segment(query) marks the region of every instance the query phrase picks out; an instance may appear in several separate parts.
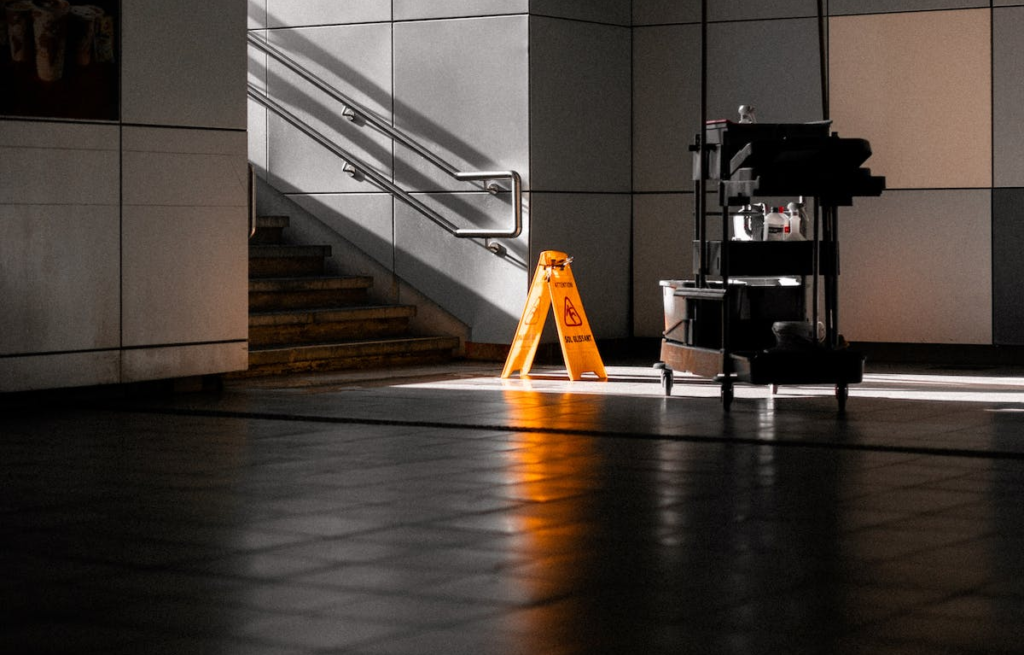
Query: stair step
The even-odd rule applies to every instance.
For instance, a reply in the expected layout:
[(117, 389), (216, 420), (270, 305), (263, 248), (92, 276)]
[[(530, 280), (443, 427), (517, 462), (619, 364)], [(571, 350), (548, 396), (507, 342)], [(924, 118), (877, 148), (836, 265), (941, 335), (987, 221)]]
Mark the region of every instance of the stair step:
[(332, 247), (323, 245), (298, 245), (271, 244), (267, 245), (249, 245), (249, 259), (272, 258), (315, 258), (330, 257)]
[(287, 347), (250, 347), (249, 355), (250, 369), (240, 376), (250, 377), (288, 373), (306, 373), (349, 369), (433, 363), (449, 360), (459, 345), (458, 337), (409, 337), (397, 339), (363, 340), (338, 343), (326, 343)]
[(287, 292), (317, 290), (366, 289), (373, 286), (373, 278), (368, 276), (323, 276), (314, 278), (302, 277), (288, 277), (255, 279), (250, 281), (248, 291), (269, 293), (276, 292)]
[(259, 326), (297, 324), (306, 324), (352, 320), (366, 320), (384, 318), (408, 318), (416, 315), (416, 307), (411, 305), (369, 305), (356, 307), (337, 307), (292, 311), (251, 312), (249, 323), (250, 327)]
[(250, 244), (249, 249), (249, 277), (286, 277), (319, 275), (324, 272), (324, 260), (331, 255), (331, 246), (285, 245), (268, 245)]
[(398, 336), (407, 330), (410, 318), (417, 314), (414, 306), (398, 305), (390, 306), (362, 306), (325, 308), (306, 310), (263, 312), (249, 312), (249, 342), (251, 346), (266, 346), (274, 344), (295, 344), (340, 341), (358, 338), (377, 338)]
[(257, 228), (287, 228), (290, 224), (290, 217), (286, 215), (262, 215), (256, 217), (256, 222)]
[(331, 256), (331, 246), (290, 245), (283, 243), (283, 232), (291, 224), (288, 216), (267, 216), (256, 217), (256, 230), (249, 244), (249, 370), (228, 375), (235, 378), (255, 377), (291, 373), (308, 373), (359, 368), (379, 368), (450, 361), (462, 344), (458, 337), (407, 337), (410, 319), (417, 313), (413, 305), (367, 305), (368, 293), (374, 282), (371, 277), (325, 275), (325, 260)]
[(251, 312), (262, 311), (277, 311), (323, 307), (333, 307), (366, 303), (368, 291), (373, 286), (373, 278), (366, 276), (332, 276), (323, 277), (258, 278), (250, 280), (249, 289), (249, 307)]
[(252, 245), (275, 244), (281, 243), (283, 236), (283, 230), (289, 226), (290, 220), (288, 216), (256, 216), (256, 231), (248, 242)]

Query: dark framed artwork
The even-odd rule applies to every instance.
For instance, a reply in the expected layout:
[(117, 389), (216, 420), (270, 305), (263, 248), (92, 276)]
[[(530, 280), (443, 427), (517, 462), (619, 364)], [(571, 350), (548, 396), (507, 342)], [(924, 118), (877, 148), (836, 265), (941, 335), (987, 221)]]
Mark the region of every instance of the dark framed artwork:
[(119, 56), (120, 0), (0, 0), (0, 116), (102, 120), (118, 121), (120, 110)]

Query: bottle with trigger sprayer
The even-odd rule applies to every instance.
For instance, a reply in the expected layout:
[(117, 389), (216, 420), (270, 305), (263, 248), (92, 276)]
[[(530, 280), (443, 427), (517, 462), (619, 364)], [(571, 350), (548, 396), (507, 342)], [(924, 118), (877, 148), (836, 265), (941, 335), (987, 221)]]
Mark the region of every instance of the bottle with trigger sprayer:
[(789, 202), (787, 214), (788, 214), (789, 228), (786, 240), (803, 241), (806, 239), (803, 234), (804, 210), (803, 198), (801, 197), (799, 202)]

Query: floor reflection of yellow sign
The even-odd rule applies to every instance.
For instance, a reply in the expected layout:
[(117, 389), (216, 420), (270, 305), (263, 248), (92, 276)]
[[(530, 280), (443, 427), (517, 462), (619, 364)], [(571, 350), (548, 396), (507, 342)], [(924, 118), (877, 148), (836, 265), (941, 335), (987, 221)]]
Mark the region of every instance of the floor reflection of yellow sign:
[(569, 265), (571, 259), (567, 254), (556, 251), (543, 251), (540, 257), (521, 320), (501, 376), (507, 379), (517, 369), (523, 377), (528, 376), (539, 343), (549, 308), (553, 308), (561, 348), (571, 381), (581, 379), (584, 373), (592, 373), (602, 380), (607, 378), (604, 367), (586, 317), (576, 284)]

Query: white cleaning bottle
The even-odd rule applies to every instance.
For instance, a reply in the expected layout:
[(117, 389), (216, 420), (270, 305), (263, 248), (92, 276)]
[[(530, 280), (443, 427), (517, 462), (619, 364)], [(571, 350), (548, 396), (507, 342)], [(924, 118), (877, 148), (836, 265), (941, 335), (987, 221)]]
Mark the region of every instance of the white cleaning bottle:
[(783, 214), (784, 208), (780, 207), (772, 207), (770, 212), (766, 214), (764, 221), (763, 236), (763, 241), (782, 241), (787, 239), (787, 234), (789, 230), (789, 219)]
[(788, 205), (788, 223), (789, 227), (786, 240), (795, 241), (804, 241), (803, 228), (804, 211), (802, 202), (790, 202)]

